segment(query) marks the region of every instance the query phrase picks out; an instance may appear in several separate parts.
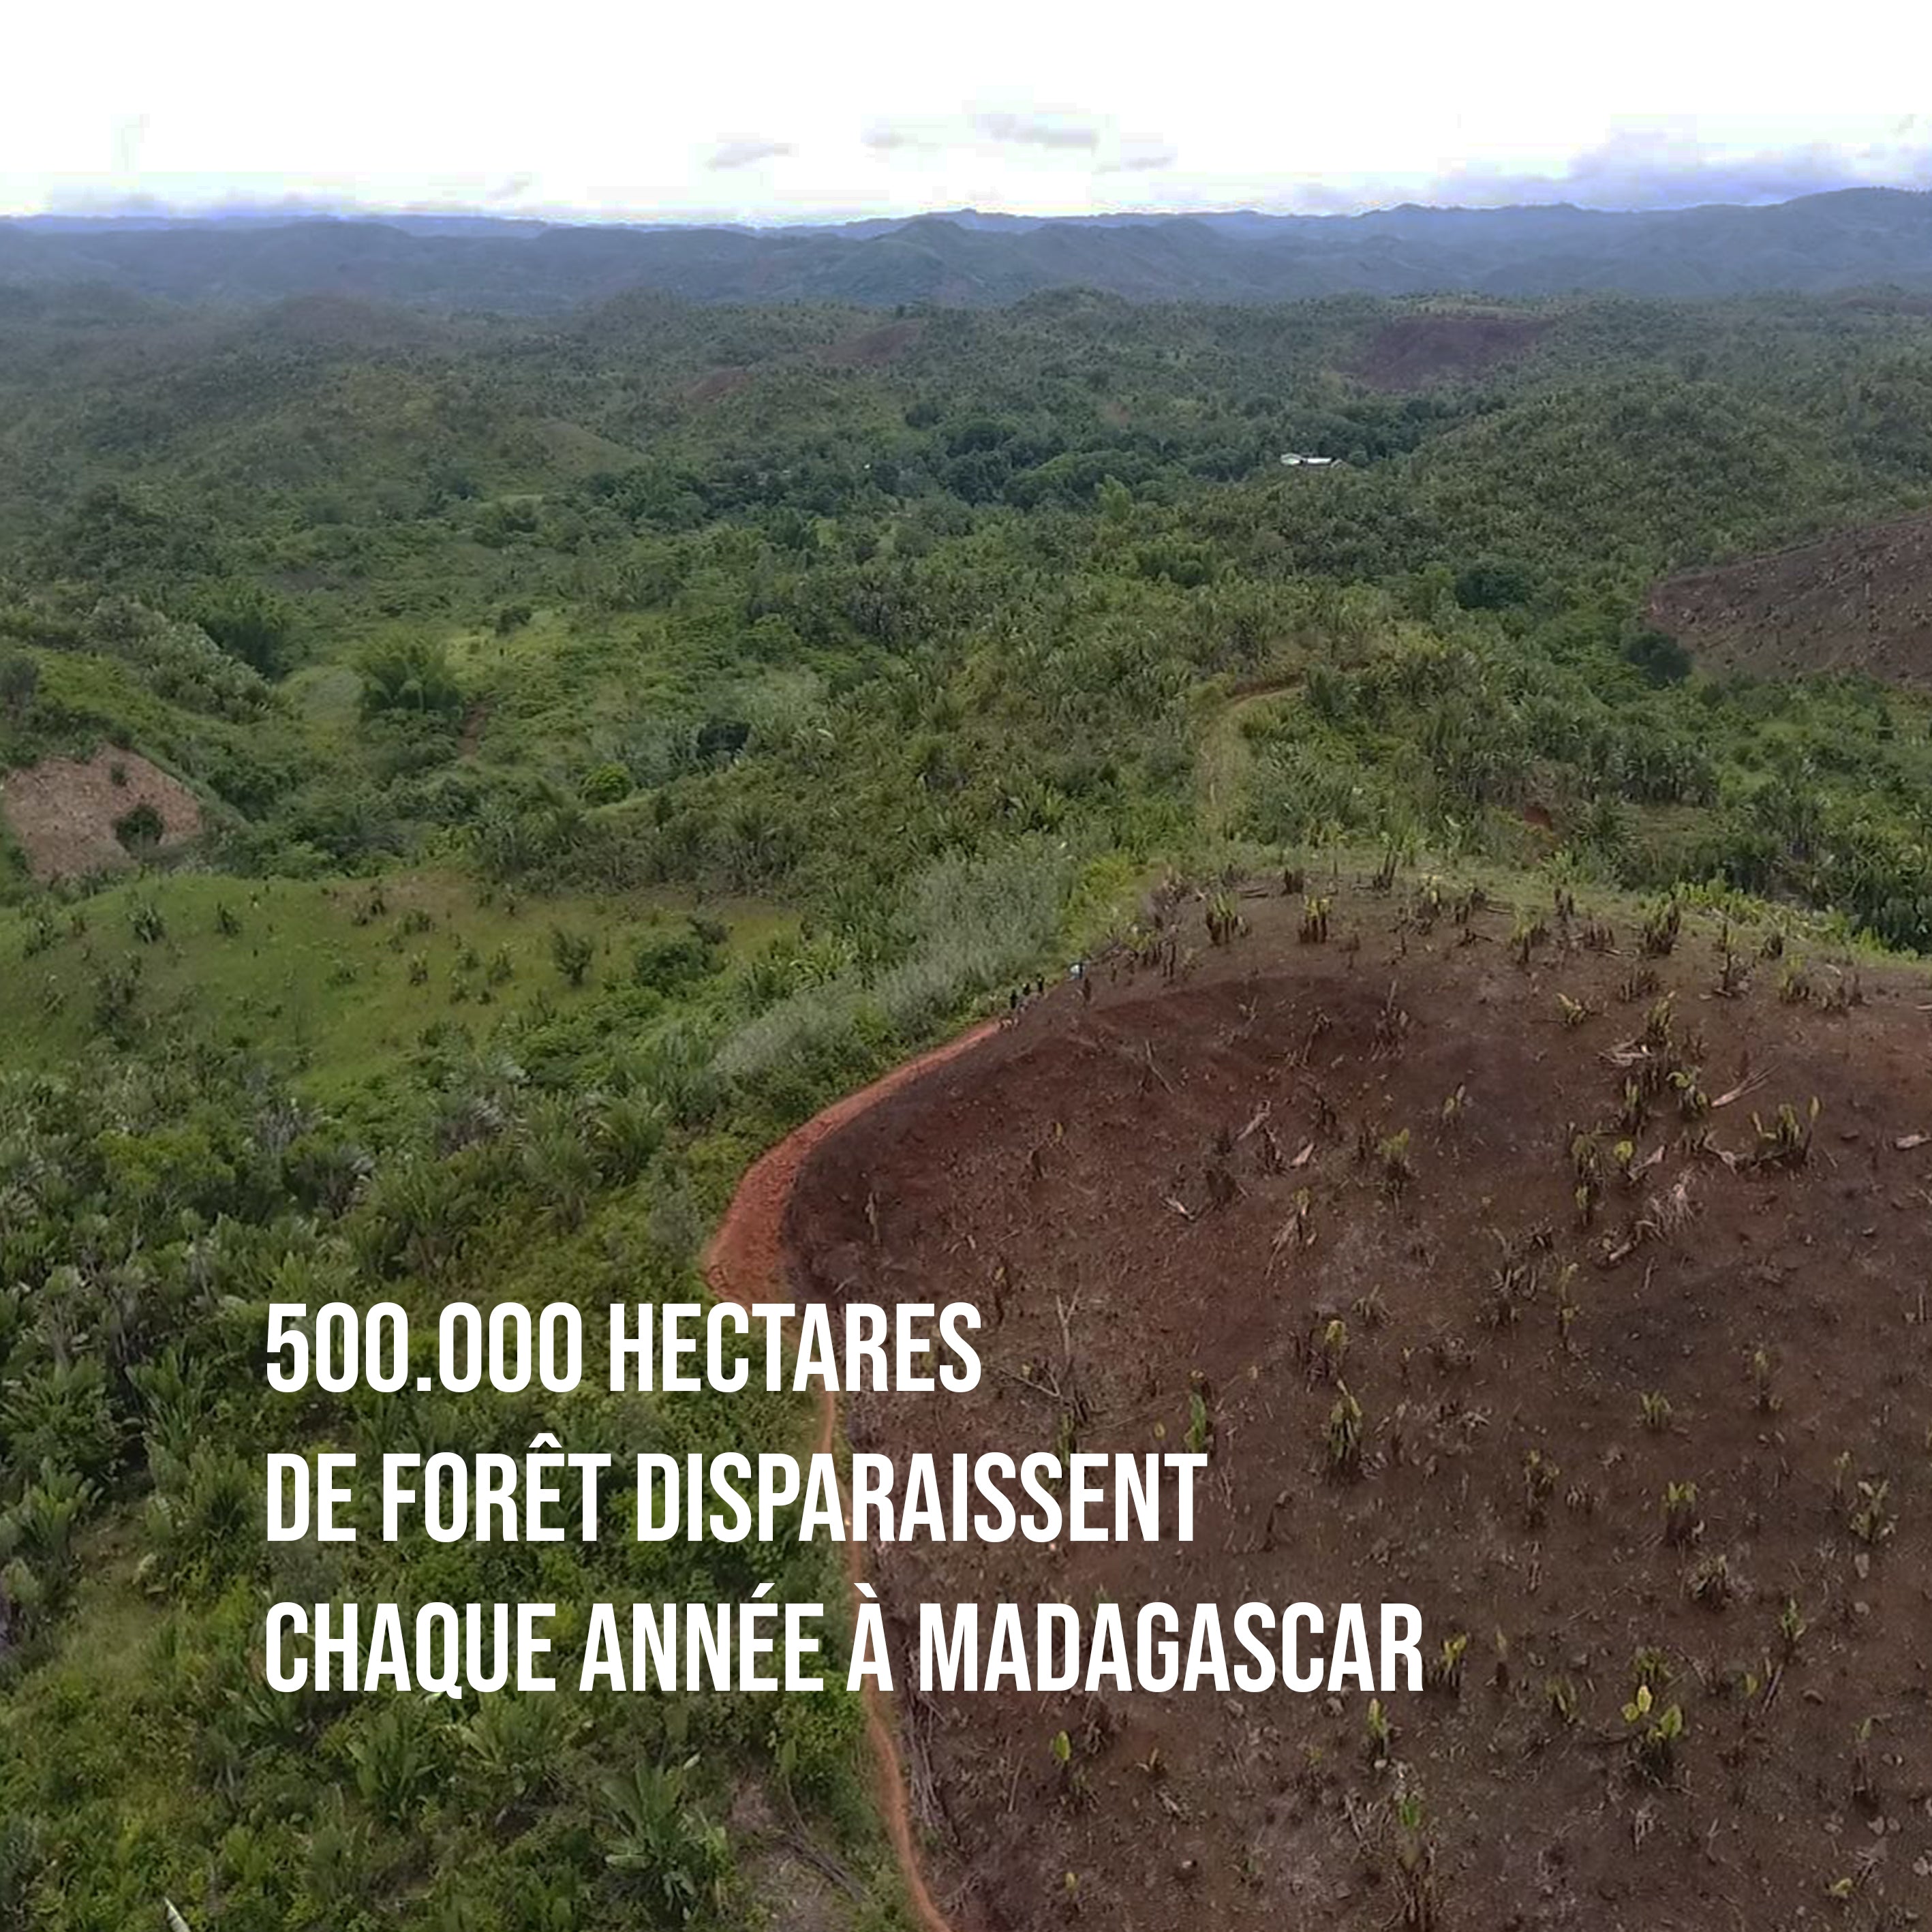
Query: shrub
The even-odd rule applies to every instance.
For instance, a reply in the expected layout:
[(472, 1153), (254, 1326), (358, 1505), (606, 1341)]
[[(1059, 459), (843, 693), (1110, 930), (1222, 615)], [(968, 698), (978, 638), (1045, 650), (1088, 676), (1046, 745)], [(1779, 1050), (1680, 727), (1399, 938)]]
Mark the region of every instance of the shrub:
[(622, 764), (608, 760), (590, 770), (580, 782), (579, 792), (585, 803), (595, 806), (615, 804), (628, 796), (634, 788), (631, 775)]
[(1637, 632), (1623, 645), (1623, 655), (1640, 671), (1648, 684), (1659, 687), (1681, 682), (1689, 676), (1693, 664), (1689, 651), (1666, 633), (1647, 628)]
[(375, 646), (364, 655), (358, 666), (364, 682), (360, 706), (365, 718), (399, 713), (453, 721), (464, 707), (464, 694), (442, 648), (423, 639), (416, 638)]
[(695, 1756), (662, 1766), (639, 1764), (629, 1779), (612, 1780), (604, 1792), (615, 1832), (605, 1862), (643, 1893), (661, 1922), (680, 1928), (724, 1906), (732, 1868), (727, 1834), (695, 1802), (691, 1788), (698, 1761)]
[(193, 620), (220, 648), (265, 676), (275, 676), (287, 667), (296, 624), (296, 612), (286, 601), (256, 584), (244, 581), (220, 584), (203, 596), (190, 614)]
[(638, 942), (632, 956), (632, 979), (638, 986), (668, 995), (717, 970), (715, 944), (692, 923), (682, 931), (650, 932)]
[(36, 660), (22, 653), (9, 653), (0, 657), (0, 713), (16, 723), (23, 722), (33, 708), (40, 682), (39, 667)]
[(4, 1444), (6, 1462), (19, 1468), (48, 1467), (94, 1480), (106, 1475), (117, 1457), (121, 1432), (110, 1404), (104, 1364), (99, 1359), (87, 1358), (67, 1363), (53, 1362), (10, 1383), (0, 1405), (0, 1444)]
[(558, 970), (569, 986), (575, 988), (583, 986), (595, 957), (596, 942), (592, 936), (559, 927), (553, 928), (550, 938), (552, 956)]
[(261, 1548), (256, 1520), (260, 1505), (257, 1472), (241, 1456), (198, 1442), (182, 1457), (163, 1452), (157, 1459), (157, 1491), (149, 1505), (150, 1580), (174, 1587), (202, 1588), (219, 1585), (257, 1556)]
[(134, 854), (150, 850), (158, 845), (165, 832), (165, 824), (158, 809), (150, 802), (143, 801), (114, 821), (113, 828), (116, 838), (124, 848)]
[(392, 1824), (403, 1824), (422, 1808), (440, 1780), (440, 1755), (435, 1733), (439, 1728), (418, 1702), (398, 1699), (371, 1708), (360, 1732), (350, 1741), (347, 1748), (358, 1795), (369, 1808)]

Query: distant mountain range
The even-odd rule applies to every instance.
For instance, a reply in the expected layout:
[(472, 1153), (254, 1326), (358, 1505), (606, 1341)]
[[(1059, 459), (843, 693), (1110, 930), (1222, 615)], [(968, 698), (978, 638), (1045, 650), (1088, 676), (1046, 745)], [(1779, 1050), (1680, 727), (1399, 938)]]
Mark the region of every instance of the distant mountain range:
[(1932, 193), (1861, 188), (1757, 207), (1712, 206), (1667, 212), (1606, 212), (1562, 206), (1466, 209), (1404, 206), (1354, 216), (1275, 216), (1253, 212), (1034, 219), (967, 211), (824, 227), (572, 226), (476, 216), (289, 219), (262, 214), (203, 219), (32, 218), (0, 222), (0, 290), (50, 290), (82, 283), (164, 302), (250, 304), (320, 292), (429, 308), (543, 314), (642, 287), (699, 302), (998, 304), (1049, 289), (1081, 285), (1137, 301), (1277, 302), (1354, 292), (1534, 297), (1593, 290), (1674, 298), (1883, 286), (1932, 292)]

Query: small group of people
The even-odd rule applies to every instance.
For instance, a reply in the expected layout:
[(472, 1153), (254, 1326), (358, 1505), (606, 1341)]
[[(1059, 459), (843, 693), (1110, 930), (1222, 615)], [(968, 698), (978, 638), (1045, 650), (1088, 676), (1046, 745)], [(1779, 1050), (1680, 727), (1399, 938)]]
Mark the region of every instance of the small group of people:
[[(1016, 1024), (1028, 1007), (1046, 993), (1048, 983), (1043, 975), (1024, 983), (1010, 992), (1007, 1012), (1003, 1024)], [(1093, 986), (1084, 959), (1076, 959), (1068, 966), (1066, 978), (1079, 984), (1083, 1003), (1091, 1002)]]

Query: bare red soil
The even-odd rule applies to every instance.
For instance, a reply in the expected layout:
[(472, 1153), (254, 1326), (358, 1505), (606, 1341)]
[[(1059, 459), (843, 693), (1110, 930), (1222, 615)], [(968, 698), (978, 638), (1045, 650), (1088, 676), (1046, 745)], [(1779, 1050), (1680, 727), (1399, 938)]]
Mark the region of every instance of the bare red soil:
[(1399, 318), (1383, 326), (1370, 338), (1349, 373), (1376, 388), (1399, 392), (1480, 375), (1524, 356), (1550, 325), (1546, 320), (1512, 314), (1473, 311), (1416, 314)]
[[(992, 1028), (982, 1026), (896, 1068), (875, 1083), (832, 1104), (766, 1153), (748, 1170), (703, 1256), (703, 1271), (712, 1294), (748, 1304), (792, 1298), (782, 1243), (784, 1219), (800, 1170), (814, 1148), (872, 1107), (910, 1087), (932, 1070), (971, 1050), (991, 1034)], [(878, 1802), (921, 1932), (952, 1932), (927, 1889), (917, 1856), (903, 1772), (890, 1717), (868, 1685), (866, 1714)], [(838, 1407), (832, 1396), (820, 1394), (815, 1453), (827, 1451), (834, 1445)], [(864, 1546), (847, 1544), (848, 1572), (855, 1580), (865, 1574)]]
[(1649, 619), (1715, 668), (1774, 676), (1841, 670), (1858, 672), (1902, 685), (1932, 688), (1932, 517), (1920, 516), (1846, 532), (1820, 541), (1671, 578), (1656, 586), (1649, 601)]
[(134, 753), (104, 746), (84, 760), (50, 758), (0, 780), (0, 809), (34, 878), (44, 882), (116, 869), (134, 862), (116, 827), (142, 805), (152, 809), (162, 828), (157, 848), (164, 850), (181, 844), (199, 832), (201, 822), (199, 802), (185, 785)]
[[(1387, 1700), (1393, 1738), (1372, 1742), (1366, 1696), (904, 1694), (896, 1716), (927, 1876), (956, 1932), (1039, 1932), (1072, 1922), (1135, 1932), (1194, 1928), (1703, 1928), (1904, 1924), (1932, 1906), (1930, 1328), (1924, 1276), (1932, 1208), (1932, 1003), (1922, 976), (1758, 956), (1759, 933), (1739, 934), (1726, 989), (1713, 932), (1688, 921), (1669, 957), (1640, 958), (1634, 932), (1504, 910), (1454, 911), (1402, 888), (1340, 895), (1328, 940), (1298, 944), (1300, 897), (1244, 899), (1252, 932), (1222, 948), (1177, 920), (1164, 966), (1101, 968), (1090, 1004), (1064, 987), (970, 1052), (847, 1106), (748, 1183), (752, 1236), (726, 1232), (712, 1278), (727, 1292), (788, 1270), (795, 1293), (980, 1304), (988, 1373), (972, 1394), (854, 1397), (845, 1418), (854, 1445), (893, 1452), (1178, 1448), (1200, 1394), (1213, 1430), (1207, 1502), (1191, 1544), (896, 1545), (872, 1553), (902, 1659), (919, 1602), (1415, 1603), (1430, 1654), (1466, 1633), (1460, 1666), (1424, 1692)], [(1427, 1860), (1405, 1894), (1396, 1859), (1396, 1792), (1420, 1796)], [(1328, 1436), (1344, 1383), (1363, 1412), (1360, 1466), (1333, 1461)], [(1674, 1706), (1683, 1736), (1646, 1766), (1634, 1740)], [(1626, 1721), (1640, 1674), (1655, 1686), (1652, 1718)]]

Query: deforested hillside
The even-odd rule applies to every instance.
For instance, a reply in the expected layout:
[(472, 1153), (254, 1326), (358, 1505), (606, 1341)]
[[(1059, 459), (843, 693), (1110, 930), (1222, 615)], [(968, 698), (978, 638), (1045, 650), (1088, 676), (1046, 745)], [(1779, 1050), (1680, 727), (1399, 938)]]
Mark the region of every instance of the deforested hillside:
[[(884, 1304), (969, 1300), (986, 1312), (986, 1374), (970, 1396), (860, 1395), (845, 1405), (853, 1442), (893, 1455), (1204, 1453), (1210, 1460), (1189, 1540), (908, 1538), (869, 1553), (907, 1679), (918, 1678), (919, 1605), (1073, 1604), (1086, 1630), (1115, 1609), (1143, 1670), (1172, 1666), (1172, 1695), (1124, 1684), (1097, 1637), (1040, 1666), (1028, 1630), (1021, 1682), (901, 1699), (902, 1744), (933, 1885), (958, 1932), (1046, 1932), (1078, 1913), (1130, 1932), (1318, 1922), (1360, 1930), (1511, 1923), (1782, 1924), (1790, 1899), (1851, 1898), (1882, 1923), (1918, 1884), (1905, 1861), (1872, 1854), (1915, 1814), (1932, 1765), (1916, 1712), (1923, 1697), (1927, 1333), (1918, 1283), (1932, 1160), (1924, 981), (1801, 943), (1773, 922), (1486, 891), (1456, 878), (1320, 872), (1172, 892), (1127, 936), (998, 1033), (818, 1142), (800, 1172), (784, 1226), (789, 1293)], [(1429, 1636), (1419, 1687), (1379, 1697), (1335, 1675), (1340, 1605), (1414, 1605)], [(1294, 1646), (1264, 1623), (1238, 1640), (1234, 1606), (1314, 1606)], [(1220, 1639), (1204, 1638), (1196, 1606), (1220, 1610)]]
[(1845, 671), (1922, 688), (1932, 685), (1932, 520), (1916, 517), (1857, 527), (1820, 541), (1672, 577), (1658, 585), (1648, 604), (1652, 620), (1715, 668), (1783, 676)]

